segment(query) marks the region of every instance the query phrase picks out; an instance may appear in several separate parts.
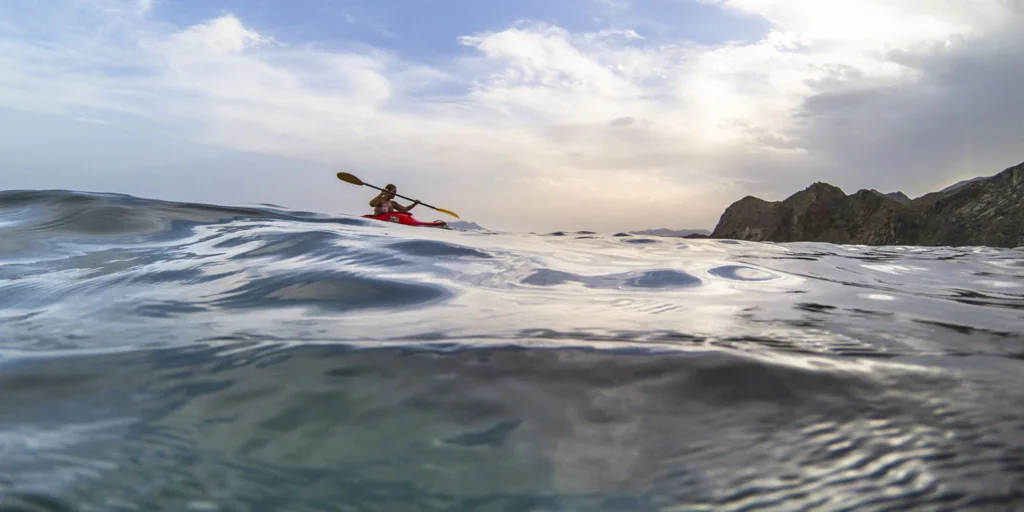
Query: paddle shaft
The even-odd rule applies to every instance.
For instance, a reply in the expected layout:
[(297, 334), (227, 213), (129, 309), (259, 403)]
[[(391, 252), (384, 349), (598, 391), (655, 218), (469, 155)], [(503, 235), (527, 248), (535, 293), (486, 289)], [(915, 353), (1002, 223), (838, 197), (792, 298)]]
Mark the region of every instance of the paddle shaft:
[[(343, 181), (358, 186), (368, 186), (383, 192), (386, 190), (364, 182), (357, 177), (351, 174), (342, 172), (338, 172), (337, 177)], [(393, 194), (394, 196), (416, 202), (436, 211), (450, 215), (456, 218), (460, 218), (455, 212), (437, 207), (392, 192), (388, 192)]]
[[(395, 197), (402, 198), (411, 201), (417, 201), (417, 200), (395, 193), (393, 193)], [(364, 182), (362, 184), (381, 191), (385, 190), (381, 188)], [(433, 209), (438, 210), (433, 206), (419, 201), (419, 204), (427, 207)]]

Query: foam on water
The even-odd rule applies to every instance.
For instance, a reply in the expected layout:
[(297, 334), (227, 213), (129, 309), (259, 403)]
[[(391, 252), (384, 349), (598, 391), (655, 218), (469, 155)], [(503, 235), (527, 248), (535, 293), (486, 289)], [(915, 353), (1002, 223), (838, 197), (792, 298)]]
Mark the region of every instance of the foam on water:
[(23, 191), (0, 193), (0, 502), (0, 510), (609, 510), (831, 510), (1007, 508), (1024, 505), (1024, 250), (771, 244), (565, 232), (542, 235), (432, 230), (264, 206), (230, 207), (150, 201), (121, 195)]

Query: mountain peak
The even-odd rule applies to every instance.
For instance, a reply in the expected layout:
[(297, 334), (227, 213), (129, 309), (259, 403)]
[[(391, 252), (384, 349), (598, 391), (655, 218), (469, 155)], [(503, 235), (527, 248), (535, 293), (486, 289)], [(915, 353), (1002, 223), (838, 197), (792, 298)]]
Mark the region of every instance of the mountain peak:
[(729, 205), (712, 234), (713, 238), (730, 238), (759, 241), (788, 242), (804, 241), (849, 244), (884, 245), (978, 245), (998, 247), (1016, 247), (1024, 245), (1024, 162), (988, 178), (977, 178), (960, 182), (943, 190), (912, 200), (901, 192), (884, 193), (865, 189), (849, 196), (830, 184), (817, 182), (781, 201), (767, 202), (749, 196)]

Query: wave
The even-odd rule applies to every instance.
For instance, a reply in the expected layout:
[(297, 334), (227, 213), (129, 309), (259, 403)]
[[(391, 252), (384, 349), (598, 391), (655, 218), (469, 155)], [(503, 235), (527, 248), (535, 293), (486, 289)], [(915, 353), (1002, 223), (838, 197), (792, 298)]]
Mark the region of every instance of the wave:
[[(0, 468), (17, 479), (22, 489), (90, 510), (215, 510), (562, 510), (607, 511), (797, 509), (848, 510), (1004, 508), (1019, 505), (1024, 414), (1010, 405), (1021, 394), (994, 377), (966, 380), (958, 374), (877, 364), (814, 367), (736, 353), (641, 355), (579, 349), (517, 350), (510, 348), (434, 351), (405, 348), (357, 350), (334, 346), (280, 346), (254, 343), (248, 347), (185, 348), (23, 363), (0, 377), (5, 422), (33, 426), (4, 433), (23, 442), (9, 445)], [(64, 510), (44, 503), (39, 510)]]
[(115, 510), (554, 510), (604, 511), (806, 509), (844, 510), (1012, 508), (1024, 503), (1024, 415), (1018, 411), (1024, 391), (1024, 251), (978, 247), (878, 247), (764, 243), (568, 231), (544, 234), (433, 230), (264, 205), (236, 207), (150, 200), (122, 195), (55, 191), (0, 192), (0, 460), (0, 511)]

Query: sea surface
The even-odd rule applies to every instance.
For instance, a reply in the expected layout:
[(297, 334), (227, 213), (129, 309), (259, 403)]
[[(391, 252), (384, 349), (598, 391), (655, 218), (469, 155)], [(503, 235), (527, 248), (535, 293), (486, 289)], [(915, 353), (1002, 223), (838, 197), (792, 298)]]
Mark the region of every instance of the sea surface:
[(525, 234), (406, 227), (349, 216), (294, 211), (272, 206), (234, 207), (163, 202), (126, 196), (52, 191), (0, 192), (0, 511), (443, 511), (1024, 510), (1024, 250), (776, 244), (577, 232)]

